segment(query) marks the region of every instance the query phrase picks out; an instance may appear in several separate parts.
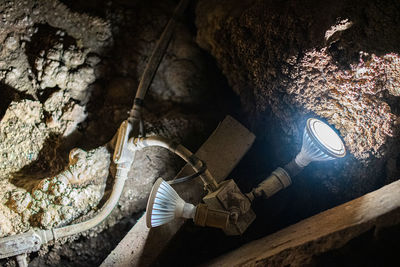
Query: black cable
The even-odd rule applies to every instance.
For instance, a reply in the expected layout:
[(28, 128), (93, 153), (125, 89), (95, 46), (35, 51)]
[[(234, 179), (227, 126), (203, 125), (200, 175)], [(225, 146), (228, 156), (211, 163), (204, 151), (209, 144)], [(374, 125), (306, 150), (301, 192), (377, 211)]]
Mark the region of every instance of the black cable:
[(189, 181), (201, 175), (206, 171), (207, 167), (205, 163), (206, 162), (200, 161), (202, 162), (202, 166), (199, 171), (193, 174), (186, 176), (174, 179), (166, 182), (171, 185), (180, 183)]

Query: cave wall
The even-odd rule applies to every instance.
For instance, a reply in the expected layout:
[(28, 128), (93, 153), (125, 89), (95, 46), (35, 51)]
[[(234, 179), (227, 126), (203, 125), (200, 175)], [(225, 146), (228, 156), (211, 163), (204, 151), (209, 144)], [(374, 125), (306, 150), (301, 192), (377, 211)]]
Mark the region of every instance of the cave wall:
[[(134, 95), (147, 61), (175, 6), (175, 1), (89, 1), (79, 2), (66, 0), (34, 1), (15, 0), (0, 2), (0, 218), (0, 237), (21, 233), (33, 228), (47, 228), (56, 227), (87, 219), (95, 213), (97, 205), (102, 205), (107, 198), (112, 186), (115, 167), (111, 161), (112, 146), (107, 146), (131, 108)], [(220, 76), (205, 53), (197, 45), (194, 39), (194, 27), (190, 12), (186, 17), (181, 18), (165, 56), (154, 79), (145, 101), (144, 116), (145, 127), (148, 135), (161, 135), (182, 143), (193, 150), (201, 144), (225, 115), (225, 104), (219, 105), (215, 97), (222, 89), (210, 81)], [(98, 264), (134, 223), (145, 207), (148, 195), (155, 180), (160, 177), (167, 179), (174, 176), (184, 162), (162, 148), (148, 148), (137, 154), (119, 203), (110, 216), (99, 226), (85, 233), (43, 248), (38, 254), (31, 255), (31, 266), (55, 265), (85, 266)], [(75, 184), (67, 184), (63, 171), (71, 166), (74, 175), (83, 179)], [(69, 167), (69, 151), (79, 146), (79, 164), (73, 161)], [(0, 260), (0, 265), (14, 265), (14, 259)], [(82, 253), (82, 246), (91, 248)], [(208, 108), (205, 113), (202, 108), (205, 103)]]
[(329, 191), (347, 200), (366, 193), (399, 178), (399, 145), (398, 141), (400, 78), (399, 35), (399, 1), (261, 1), (257, 0), (237, 1), (200, 1), (196, 8), (197, 41), (199, 45), (214, 56), (233, 89), (240, 97), (242, 105), (247, 112), (249, 123), (259, 138), (271, 138), (266, 142), (280, 160), (270, 159), (280, 164), (291, 159), (301, 147), (301, 137), (306, 118), (317, 117), (333, 125), (343, 138), (348, 152), (347, 158), (334, 162), (315, 164), (314, 170), (307, 170), (307, 176), (324, 184)]

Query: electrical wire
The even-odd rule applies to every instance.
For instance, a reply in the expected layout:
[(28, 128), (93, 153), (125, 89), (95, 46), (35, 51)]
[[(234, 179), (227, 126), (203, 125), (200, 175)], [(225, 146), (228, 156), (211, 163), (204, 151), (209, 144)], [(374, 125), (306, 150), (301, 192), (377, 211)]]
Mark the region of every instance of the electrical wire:
[(146, 133), (144, 123), (141, 115), (139, 123), (139, 137), (146, 137)]
[(171, 185), (180, 183), (185, 182), (192, 180), (197, 177), (198, 177), (204, 173), (207, 168), (207, 167), (204, 161), (200, 161), (202, 162), (202, 168), (201, 166), (200, 170), (193, 174), (186, 176), (185, 176), (168, 181), (166, 182)]

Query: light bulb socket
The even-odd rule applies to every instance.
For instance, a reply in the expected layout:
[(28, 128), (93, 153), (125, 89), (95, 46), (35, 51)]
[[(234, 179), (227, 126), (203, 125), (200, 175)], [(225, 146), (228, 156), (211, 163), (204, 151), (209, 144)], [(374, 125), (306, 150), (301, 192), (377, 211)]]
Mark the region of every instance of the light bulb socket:
[(196, 208), (196, 212), (194, 218), (194, 223), (197, 225), (205, 227), (205, 226), (223, 229), (223, 230), (227, 228), (229, 223), (230, 213), (227, 211), (212, 209), (207, 206), (209, 205), (203, 204), (199, 204)]
[(265, 198), (269, 198), (281, 190), (291, 185), (292, 182), (289, 173), (284, 169), (279, 167), (274, 171), (273, 171), (271, 175), (262, 182), (248, 194), (246, 194), (250, 201), (254, 200), (255, 197), (259, 197), (263, 196)]
[(304, 149), (302, 149), (296, 156), (294, 160), (293, 160), (297, 166), (298, 166), (302, 169), (307, 166), (307, 165), (313, 161), (313, 159), (312, 158), (308, 156), (307, 151), (306, 153)]
[(291, 179), (292, 179), (296, 176), (302, 171), (304, 167), (303, 167), (298, 164), (297, 165), (296, 159), (292, 160), (292, 161), (285, 165), (283, 169), (285, 170)]

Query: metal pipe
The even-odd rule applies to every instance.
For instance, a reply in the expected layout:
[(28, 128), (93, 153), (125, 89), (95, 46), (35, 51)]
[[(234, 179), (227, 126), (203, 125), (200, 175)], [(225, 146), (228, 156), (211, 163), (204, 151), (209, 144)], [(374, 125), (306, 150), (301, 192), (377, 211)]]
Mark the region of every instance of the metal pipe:
[(27, 256), (27, 254), (25, 253), (17, 256), (16, 255), (16, 259), (19, 267), (28, 267)]
[[(202, 169), (203, 165), (202, 161), (190, 151), (182, 145), (172, 142), (164, 137), (156, 136), (152, 136), (153, 137), (131, 138), (129, 141), (129, 146), (131, 150), (141, 149), (145, 147), (153, 146), (157, 146), (165, 148), (169, 150), (180, 157), (191, 166), (194, 170), (198, 172)], [(218, 189), (218, 184), (212, 176), (210, 172), (206, 169), (200, 176), (204, 184), (208, 191), (213, 192)]]

